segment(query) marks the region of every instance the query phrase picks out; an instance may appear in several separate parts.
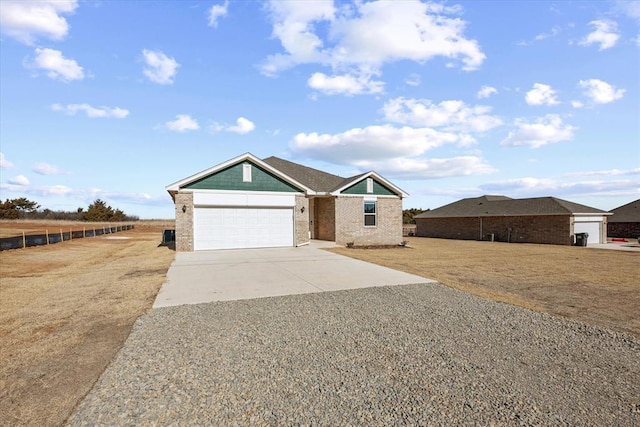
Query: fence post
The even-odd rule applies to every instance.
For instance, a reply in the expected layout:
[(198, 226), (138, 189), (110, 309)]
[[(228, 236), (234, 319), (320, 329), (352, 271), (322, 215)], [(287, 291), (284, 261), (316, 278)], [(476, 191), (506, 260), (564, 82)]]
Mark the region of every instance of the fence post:
[(83, 238), (86, 238), (86, 227), (83, 226)]
[(22, 233), (23, 241), (23, 249), (26, 248), (26, 238), (24, 230)]
[(49, 245), (49, 238), (48, 229), (45, 230), (46, 235), (47, 245)]
[(72, 240), (73, 238), (73, 231), (71, 227), (70, 230), (70, 239), (68, 240)]
[(63, 233), (61, 228), (60, 231), (61, 242), (64, 242)]

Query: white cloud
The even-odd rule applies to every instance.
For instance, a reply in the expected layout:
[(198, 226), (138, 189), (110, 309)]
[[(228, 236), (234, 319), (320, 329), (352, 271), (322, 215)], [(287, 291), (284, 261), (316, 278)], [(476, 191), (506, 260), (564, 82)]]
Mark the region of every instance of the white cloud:
[(617, 89), (608, 83), (598, 79), (590, 79), (588, 80), (579, 80), (578, 86), (584, 90), (584, 94), (593, 102), (599, 104), (603, 104), (610, 103), (623, 97), (626, 90), (622, 89)]
[(33, 61), (25, 63), (25, 67), (44, 70), (50, 78), (67, 82), (74, 80), (81, 80), (85, 77), (83, 69), (74, 59), (68, 59), (63, 56), (61, 51), (47, 48), (35, 48), (36, 55)]
[(421, 83), (421, 79), (420, 75), (413, 73), (412, 74), (408, 76), (405, 80), (405, 84), (412, 86), (419, 86)]
[[(334, 77), (379, 75), (384, 63), (406, 60), (422, 63), (436, 57), (444, 57), (450, 64), (454, 60), (460, 61), (464, 70), (478, 69), (486, 57), (477, 42), (464, 36), (465, 22), (458, 17), (461, 8), (421, 2), (416, 0), (399, 2), (378, 1), (360, 2), (335, 8), (333, 2), (288, 2), (273, 0), (267, 5), (273, 25), (273, 37), (280, 41), (284, 52), (268, 56), (262, 67), (262, 72), (267, 75), (274, 75), (283, 70), (302, 64), (317, 64), (331, 67)], [(369, 90), (359, 93), (377, 93)], [(339, 93), (352, 93), (347, 90)]]
[(236, 125), (228, 127), (226, 130), (236, 133), (241, 134), (245, 134), (250, 132), (255, 129), (255, 124), (249, 120), (243, 117), (239, 117), (236, 121)]
[(2, 32), (23, 43), (30, 45), (34, 43), (37, 38), (44, 37), (53, 40), (62, 40), (67, 36), (69, 28), (67, 21), (62, 15), (73, 13), (78, 5), (77, 0), (52, 0), (30, 1), (21, 0), (15, 1), (3, 0), (0, 9), (0, 26)]
[(525, 99), (528, 105), (555, 105), (559, 103), (556, 97), (556, 92), (551, 86), (544, 84), (539, 83), (535, 83), (532, 89), (526, 93)]
[(499, 93), (497, 92), (499, 91), (495, 88), (490, 86), (483, 85), (477, 94), (477, 98), (481, 99), (490, 97), (491, 95)]
[(556, 26), (554, 26), (549, 32), (545, 33), (541, 33), (535, 36), (534, 40), (536, 41), (540, 41), (548, 38), (555, 37), (560, 31), (560, 27)]
[(516, 130), (509, 133), (507, 137), (501, 143), (502, 146), (528, 146), (532, 148), (538, 148), (548, 144), (573, 139), (573, 132), (579, 128), (566, 124), (565, 125), (559, 115), (549, 114), (543, 117), (539, 118), (534, 122), (530, 123), (523, 119), (516, 119), (515, 124)]
[(74, 190), (72, 188), (62, 185), (54, 185), (52, 186), (43, 186), (30, 189), (29, 193), (44, 196), (58, 196), (69, 195), (74, 194)]
[(0, 168), (5, 169), (9, 169), (13, 168), (13, 163), (7, 160), (2, 152), (0, 152)]
[(584, 107), (584, 103), (580, 101), (576, 100), (572, 100), (571, 103), (572, 107), (577, 109), (580, 108)]
[(236, 125), (229, 126), (216, 123), (213, 124), (210, 129), (215, 132), (222, 131), (226, 131), (235, 133), (240, 134), (245, 134), (250, 132), (255, 129), (255, 124), (251, 121), (243, 117), (239, 117), (236, 121)]
[(491, 108), (487, 106), (467, 106), (464, 102), (455, 100), (442, 101), (438, 104), (433, 104), (430, 100), (422, 99), (407, 99), (400, 97), (386, 101), (382, 109), (386, 120), (397, 123), (429, 127), (442, 127), (446, 130), (462, 130), (476, 132), (484, 132), (501, 125), (502, 121), (497, 117), (489, 115)]
[(227, 15), (228, 11), (228, 6), (229, 2), (227, 0), (222, 4), (214, 4), (209, 10), (208, 25), (215, 28), (218, 24), (218, 19)]
[(328, 76), (323, 73), (317, 72), (312, 75), (308, 81), (308, 85), (314, 89), (329, 95), (342, 94), (349, 96), (359, 94), (373, 94), (383, 92), (384, 86), (384, 82), (371, 80), (371, 76), (365, 75), (354, 76), (352, 75), (338, 75)]
[(615, 0), (614, 9), (615, 11), (623, 14), (632, 19), (634, 19), (640, 22), (640, 3), (636, 1), (622, 0)]
[(580, 45), (587, 46), (593, 44), (599, 44), (599, 51), (614, 47), (620, 36), (618, 32), (617, 23), (609, 20), (594, 20), (588, 24), (595, 29), (579, 42)]
[(10, 184), (24, 187), (29, 185), (30, 183), (28, 179), (23, 175), (17, 175), (16, 177), (9, 179), (8, 180), (9, 185)]
[(634, 168), (636, 169), (622, 170), (617, 169), (594, 171), (580, 172), (568, 173), (564, 176), (571, 177), (581, 177), (604, 176), (617, 176), (636, 175), (640, 175), (640, 168)]
[(187, 114), (179, 114), (174, 121), (169, 121), (165, 123), (165, 127), (171, 131), (180, 132), (184, 132), (199, 129), (199, 126), (196, 120), (195, 120)]
[(42, 162), (34, 164), (32, 171), (36, 173), (42, 175), (60, 175), (69, 174), (69, 172), (64, 171), (56, 166), (52, 165)]
[(170, 58), (165, 54), (163, 52), (144, 49), (142, 52), (145, 64), (146, 65), (143, 71), (144, 75), (152, 82), (160, 84), (173, 84), (175, 76), (180, 65), (174, 58)]
[(489, 165), (485, 160), (480, 157), (472, 156), (460, 156), (462, 157), (444, 158), (397, 158), (386, 161), (357, 161), (353, 164), (363, 170), (373, 170), (385, 176), (392, 177), (396, 179), (417, 180), (442, 178), (458, 176), (471, 176), (496, 172), (496, 169)]
[(475, 141), (469, 135), (459, 135), (454, 133), (440, 132), (430, 128), (396, 127), (389, 125), (350, 129), (345, 132), (334, 134), (302, 133), (297, 134), (289, 145), (292, 152), (303, 157), (307, 157), (338, 164), (349, 164), (353, 165), (360, 161), (380, 161), (394, 158), (418, 156), (431, 149), (447, 144), (467, 145)]
[(68, 115), (74, 115), (82, 110), (88, 118), (124, 118), (128, 116), (130, 111), (117, 107), (112, 108), (104, 106), (98, 107), (93, 107), (88, 104), (84, 103), (82, 104), (69, 104), (65, 106), (58, 104), (53, 104), (50, 108), (54, 111), (62, 112)]
[(596, 181), (565, 182), (554, 179), (542, 178), (526, 177), (521, 178), (483, 184), (479, 186), (480, 192), (489, 193), (507, 193), (513, 197), (553, 196), (576, 195), (591, 195), (610, 196), (615, 193), (619, 195), (636, 195), (640, 194), (640, 180)]

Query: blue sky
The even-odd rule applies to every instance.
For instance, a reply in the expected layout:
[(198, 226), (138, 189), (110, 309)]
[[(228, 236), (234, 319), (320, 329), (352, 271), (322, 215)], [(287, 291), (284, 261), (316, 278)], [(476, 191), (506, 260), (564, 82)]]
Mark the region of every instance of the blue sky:
[(435, 208), (465, 197), (493, 194), (521, 197), (553, 196), (607, 210), (640, 198), (640, 2), (606, 1), (483, 1), (461, 2), (382, 1), (41, 1), (1, 1), (0, 61), (0, 198), (26, 197), (50, 209), (76, 209), (98, 198), (141, 218), (173, 218), (173, 206), (164, 186), (249, 151), (259, 157), (277, 156), (343, 176), (374, 170), (409, 193), (404, 208)]

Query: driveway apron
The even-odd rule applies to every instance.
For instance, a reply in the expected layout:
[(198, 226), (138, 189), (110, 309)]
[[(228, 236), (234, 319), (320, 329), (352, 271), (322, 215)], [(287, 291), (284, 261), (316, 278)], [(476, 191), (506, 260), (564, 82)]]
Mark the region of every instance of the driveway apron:
[(321, 249), (332, 244), (314, 241), (310, 245), (301, 247), (185, 252), (178, 253), (167, 274), (167, 281), (162, 287), (154, 303), (154, 308), (179, 305), (269, 297), (381, 286), (426, 283), (433, 283), (433, 280), (335, 254)]

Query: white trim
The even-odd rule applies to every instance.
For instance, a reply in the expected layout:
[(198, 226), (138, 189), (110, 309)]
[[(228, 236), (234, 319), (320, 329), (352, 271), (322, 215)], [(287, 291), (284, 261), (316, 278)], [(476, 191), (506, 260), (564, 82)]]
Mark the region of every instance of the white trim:
[(341, 192), (350, 187), (358, 183), (367, 178), (372, 177), (384, 184), (387, 187), (397, 193), (397, 197), (407, 197), (410, 195), (401, 189), (390, 182), (375, 172), (371, 171), (360, 176), (344, 185), (344, 186), (330, 193), (330, 194), (335, 196), (340, 195)]
[(335, 196), (339, 197), (352, 198), (358, 198), (371, 199), (373, 200), (385, 198), (390, 199), (397, 199), (401, 196), (395, 195), (372, 195), (352, 194), (340, 194)]
[(243, 163), (242, 168), (243, 166), (243, 182), (252, 182), (252, 168), (250, 163)]
[(312, 195), (316, 194), (313, 190), (300, 183), (294, 179), (276, 169), (250, 153), (246, 153), (244, 154), (190, 176), (167, 186), (164, 188), (169, 192), (173, 191), (177, 192), (184, 186), (219, 171), (244, 161), (248, 160), (282, 179), (296, 187), (303, 190), (307, 194)]
[(371, 177), (367, 177), (369, 178), (366, 178), (366, 191), (368, 194), (373, 193), (373, 187), (374, 181)]
[(242, 194), (265, 195), (304, 195), (304, 192), (285, 192), (263, 191), (255, 191), (233, 190), (216, 190), (208, 189), (182, 189), (181, 192), (186, 193), (199, 193), (222, 194)]
[(282, 207), (293, 208), (296, 204), (296, 198), (295, 194), (280, 195), (256, 194), (237, 194), (229, 193), (221, 194), (198, 192), (193, 193), (193, 205), (197, 207), (205, 207), (209, 206), (224, 207)]
[(603, 222), (604, 218), (603, 216), (599, 216), (594, 215), (590, 216), (578, 216), (574, 218), (574, 222)]

